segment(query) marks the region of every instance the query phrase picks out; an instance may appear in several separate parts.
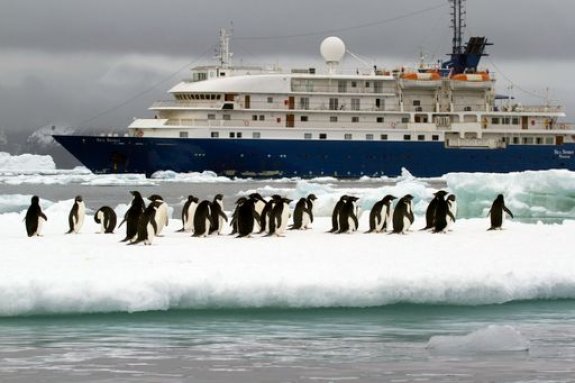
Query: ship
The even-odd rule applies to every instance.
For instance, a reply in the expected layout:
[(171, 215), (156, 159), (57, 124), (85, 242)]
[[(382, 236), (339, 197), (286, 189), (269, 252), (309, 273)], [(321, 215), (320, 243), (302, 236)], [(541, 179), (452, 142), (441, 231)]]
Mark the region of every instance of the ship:
[(566, 115), (562, 107), (546, 102), (541, 105), (523, 105), (510, 96), (497, 94), (495, 72), (478, 67), (490, 44), (486, 37), (476, 36), (463, 43), (464, 15), (464, 0), (449, 0), (451, 13), (452, 51), (444, 62), (388, 69), (375, 66), (346, 74), (339, 71), (340, 63), (348, 51), (340, 37), (330, 36), (321, 41), (320, 50), (326, 68), (292, 69), (288, 74), (276, 67), (232, 65), (229, 32), (220, 29), (218, 61), (212, 65), (193, 67), (190, 78), (182, 81), (169, 90), (172, 100), (155, 102), (150, 108), (154, 116), (134, 120), (123, 134), (83, 135), (53, 135), (54, 139), (95, 174), (126, 173), (142, 173), (149, 177), (158, 171), (191, 172), (211, 171), (221, 176), (258, 178), (291, 177), (307, 178), (324, 177), (348, 178), (398, 176), (405, 169), (418, 177), (434, 177), (454, 172), (479, 172), (502, 173), (532, 170), (563, 169), (575, 170), (575, 128), (564, 121)]

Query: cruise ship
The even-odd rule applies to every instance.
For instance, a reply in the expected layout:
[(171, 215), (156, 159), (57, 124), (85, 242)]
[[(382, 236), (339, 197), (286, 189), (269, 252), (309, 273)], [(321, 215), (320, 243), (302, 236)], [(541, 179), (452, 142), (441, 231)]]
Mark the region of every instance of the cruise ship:
[(192, 68), (192, 76), (170, 89), (171, 100), (156, 102), (150, 107), (153, 117), (134, 120), (123, 135), (54, 135), (55, 139), (93, 173), (143, 173), (150, 177), (156, 171), (194, 172), (211, 171), (228, 177), (296, 177), (307, 178), (327, 176), (341, 178), (396, 176), (405, 168), (415, 176), (431, 177), (453, 172), (504, 172), (552, 169), (575, 169), (575, 128), (563, 122), (565, 114), (560, 105), (522, 105), (511, 97), (498, 95), (495, 90), (495, 73), (478, 66), (489, 44), (485, 37), (472, 37), (463, 44), (463, 0), (449, 0), (452, 11), (453, 47), (448, 61), (431, 65), (422, 63), (415, 68), (404, 67), (389, 69), (375, 67), (346, 74), (340, 71), (340, 63), (347, 52), (344, 42), (335, 36), (325, 38), (319, 49), (326, 64), (324, 68), (294, 69), (285, 74), (276, 68), (232, 65), (229, 34), (224, 30), (220, 31), (218, 62), (213, 65)]

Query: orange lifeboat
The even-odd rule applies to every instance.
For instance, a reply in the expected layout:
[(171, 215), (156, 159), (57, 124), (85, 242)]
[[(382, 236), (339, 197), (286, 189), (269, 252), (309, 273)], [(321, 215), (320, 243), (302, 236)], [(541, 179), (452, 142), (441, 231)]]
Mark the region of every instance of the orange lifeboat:
[(440, 76), (438, 72), (426, 72), (422, 73), (416, 72), (412, 72), (410, 73), (405, 73), (401, 75), (401, 78), (407, 80), (429, 81), (433, 81), (440, 80)]
[(489, 73), (485, 72), (480, 72), (476, 73), (470, 73), (458, 74), (451, 76), (451, 79), (457, 81), (481, 82), (490, 80), (490, 76)]

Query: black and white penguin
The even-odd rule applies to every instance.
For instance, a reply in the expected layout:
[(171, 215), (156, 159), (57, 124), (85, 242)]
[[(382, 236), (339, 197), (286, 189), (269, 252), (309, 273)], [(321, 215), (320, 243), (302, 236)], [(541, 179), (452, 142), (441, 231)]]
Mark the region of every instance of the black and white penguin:
[(388, 194), (382, 199), (374, 204), (370, 212), (369, 221), (369, 229), (367, 233), (375, 232), (378, 233), (383, 231), (384, 232), (392, 226), (391, 219), (392, 221), (392, 202), (396, 197)]
[(147, 199), (153, 202), (159, 202), (156, 210), (155, 217), (156, 225), (157, 229), (155, 235), (160, 237), (163, 230), (169, 223), (168, 205), (161, 196), (157, 194), (153, 194)]
[(310, 194), (305, 198), (300, 198), (295, 207), (293, 215), (293, 224), (290, 228), (290, 230), (295, 230), (308, 229), (313, 221), (313, 203), (317, 198), (314, 194)]
[(85, 216), (85, 204), (81, 196), (79, 195), (75, 197), (74, 203), (71, 209), (68, 217), (69, 229), (68, 234), (73, 232), (77, 234), (80, 230), (83, 225)]
[(212, 209), (212, 205), (211, 201), (205, 200), (198, 204), (194, 217), (194, 224), (193, 237), (205, 237), (209, 235), (211, 227), (213, 226)]
[(211, 207), (212, 223), (213, 224), (210, 229), (209, 233), (211, 234), (215, 233), (219, 235), (224, 226), (224, 221), (227, 223), (228, 219), (224, 211), (223, 204), (223, 194), (217, 194), (213, 199)]
[(130, 191), (134, 198), (131, 203), (130, 207), (125, 214), (123, 220), (118, 227), (120, 227), (126, 221), (126, 237), (121, 241), (123, 242), (131, 240), (137, 235), (138, 227), (138, 222), (141, 215), (146, 208), (145, 203), (141, 195), (138, 191)]
[(426, 230), (431, 229), (435, 227), (435, 220), (436, 208), (438, 201), (438, 193), (440, 193), (444, 195), (445, 191), (441, 190), (435, 193), (434, 192), (434, 197), (430, 202), (427, 208), (426, 213), (426, 226), (420, 230)]
[(47, 216), (43, 213), (41, 208), (39, 204), (39, 197), (34, 195), (31, 199), (31, 204), (29, 207), (25, 216), (25, 224), (27, 232), (28, 237), (37, 236), (41, 236), (41, 232), (44, 224), (47, 220)]
[(455, 218), (449, 209), (449, 205), (445, 197), (448, 193), (440, 189), (435, 195), (437, 200), (435, 208), (435, 214), (433, 232), (435, 233), (446, 232), (448, 225), (448, 219), (455, 220)]
[(513, 213), (507, 208), (505, 204), (503, 195), (499, 194), (494, 201), (490, 210), (490, 215), (491, 227), (487, 230), (494, 230), (498, 229), (501, 230), (504, 219), (504, 211), (513, 219)]
[(274, 235), (279, 236), (284, 236), (285, 231), (288, 225), (290, 214), (289, 204), (292, 200), (282, 197), (281, 200), (277, 200), (272, 209), (269, 219), (269, 227), (268, 236)]
[(104, 206), (99, 209), (95, 212), (94, 218), (95, 222), (101, 225), (100, 233), (112, 234), (113, 233), (117, 223), (117, 216), (115, 212), (110, 206)]
[(197, 207), (199, 202), (198, 198), (192, 195), (189, 195), (187, 200), (184, 205), (182, 211), (182, 229), (179, 230), (179, 232), (189, 232), (193, 230), (193, 218)]
[(232, 230), (229, 235), (234, 235), (238, 233), (238, 219), (239, 209), (241, 205), (248, 201), (248, 197), (241, 197), (236, 200), (235, 205), (235, 206), (230, 223)]
[(271, 200), (267, 201), (261, 212), (260, 217), (260, 233), (267, 231), (268, 233), (275, 232), (275, 222), (272, 222), (271, 217), (272, 211), (275, 205), (282, 201), (282, 197), (276, 194), (271, 196)]
[(345, 204), (348, 198), (348, 196), (346, 195), (342, 195), (339, 200), (334, 207), (333, 211), (332, 212), (332, 227), (329, 231), (330, 233), (339, 232), (340, 227), (339, 226), (339, 217), (341, 210)]
[(248, 237), (252, 235), (250, 234), (254, 231), (256, 223), (260, 221), (260, 217), (256, 209), (256, 205), (259, 200), (257, 198), (249, 196), (250, 198), (243, 197), (237, 200), (237, 208), (236, 210), (237, 214), (235, 218), (235, 225), (237, 233), (237, 238)]
[(146, 245), (151, 245), (153, 241), (157, 234), (157, 224), (156, 217), (158, 210), (163, 202), (164, 201), (159, 200), (155, 200), (149, 204), (141, 215), (138, 224), (137, 237), (129, 243), (133, 245), (143, 242)]
[(358, 229), (358, 219), (357, 214), (358, 212), (357, 203), (358, 197), (348, 196), (345, 202), (341, 208), (338, 217), (338, 226), (339, 228), (338, 233), (350, 233)]
[(457, 205), (456, 196), (453, 194), (449, 194), (447, 198), (448, 209), (450, 213), (447, 218), (447, 230), (451, 230), (451, 226), (455, 223), (457, 215)]
[(398, 201), (393, 212), (393, 233), (399, 233), (404, 234), (407, 232), (414, 221), (414, 216), (412, 210), (412, 205), (413, 195), (408, 194), (398, 200)]
[(263, 213), (263, 211), (266, 205), (266, 201), (260, 194), (256, 192), (257, 193), (251, 193), (248, 198), (254, 200), (254, 205), (255, 211), (260, 218), (255, 222), (256, 226), (253, 231), (258, 230), (262, 231), (266, 228), (264, 226), (263, 230), (260, 226), (261, 221)]

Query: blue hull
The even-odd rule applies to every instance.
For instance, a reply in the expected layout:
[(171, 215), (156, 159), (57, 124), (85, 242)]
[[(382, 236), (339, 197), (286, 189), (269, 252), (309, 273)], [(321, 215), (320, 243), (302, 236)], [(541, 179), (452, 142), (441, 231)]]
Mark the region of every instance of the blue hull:
[(53, 136), (59, 143), (94, 173), (143, 173), (149, 176), (158, 170), (172, 170), (178, 172), (200, 172), (208, 169), (220, 175), (246, 177), (299, 177), (306, 178), (322, 176), (333, 176), (341, 178), (357, 178), (363, 176), (398, 176), (403, 166), (418, 177), (435, 177), (451, 172), (506, 172), (532, 170), (563, 169), (575, 170), (575, 144), (566, 144), (558, 146), (540, 145), (511, 145), (504, 149), (447, 149), (442, 142), (347, 141), (307, 140), (227, 139), (186, 139), (80, 136)]

